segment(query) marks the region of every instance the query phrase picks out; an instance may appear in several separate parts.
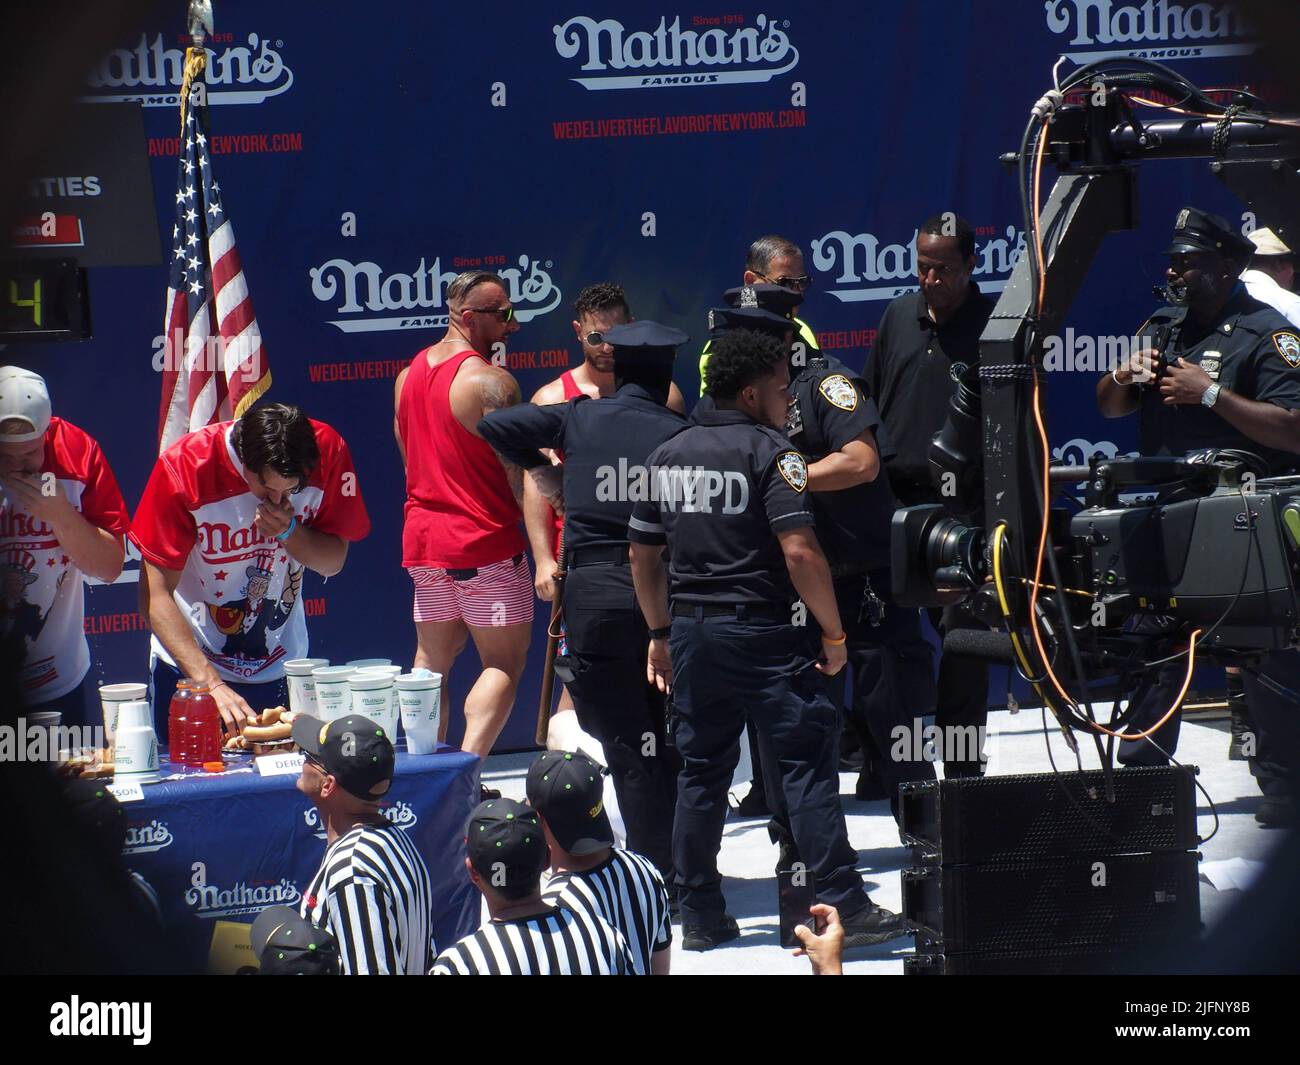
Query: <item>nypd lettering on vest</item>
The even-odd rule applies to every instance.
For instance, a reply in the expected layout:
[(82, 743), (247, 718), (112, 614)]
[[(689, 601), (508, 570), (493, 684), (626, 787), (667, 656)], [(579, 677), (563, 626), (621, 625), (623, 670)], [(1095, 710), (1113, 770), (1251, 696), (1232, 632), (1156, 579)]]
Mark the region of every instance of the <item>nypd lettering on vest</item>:
[(739, 472), (713, 470), (700, 467), (653, 467), (653, 497), (671, 512), (741, 514), (747, 509), (749, 501), (749, 485), (747, 479)]
[(826, 377), (819, 383), (819, 390), (823, 397), (834, 406), (842, 410), (849, 411), (855, 410), (858, 402), (858, 394), (852, 383), (844, 375), (834, 374)]

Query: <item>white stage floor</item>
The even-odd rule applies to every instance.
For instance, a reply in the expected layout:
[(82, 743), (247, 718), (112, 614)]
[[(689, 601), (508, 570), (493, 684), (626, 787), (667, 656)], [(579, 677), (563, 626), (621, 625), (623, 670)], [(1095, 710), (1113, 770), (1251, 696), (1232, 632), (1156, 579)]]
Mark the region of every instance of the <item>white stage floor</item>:
[[(738, 820), (733, 812), (726, 824), (719, 862), (729, 909), (741, 926), (741, 938), (707, 953), (686, 952), (673, 945), (673, 973), (795, 974), (808, 972), (808, 962), (777, 946), (775, 865), (778, 852), (768, 839), (764, 820)], [(1200, 848), (1205, 863), (1237, 858), (1262, 862), (1282, 836), (1278, 830), (1263, 830), (1252, 817), (1261, 797), (1245, 762), (1228, 762), (1226, 719), (1221, 723), (1184, 723), (1176, 756), (1182, 764), (1200, 766), (1199, 780), (1217, 807), (1221, 822), (1217, 835)], [(859, 853), (859, 865), (874, 901), (896, 911), (901, 907), (900, 870), (908, 864), (910, 851), (900, 845), (895, 825), (885, 802), (863, 803), (852, 798), (856, 775), (841, 773), (841, 787), (850, 838)], [(1015, 716), (1004, 711), (991, 714), (988, 729), (989, 773), (1006, 774), (1050, 771), (1039, 710), (1023, 710)], [(851, 951), (846, 956), (846, 973), (902, 974), (902, 958), (912, 950), (911, 936), (878, 946)], [(523, 800), (525, 771), (533, 755), (517, 754), (490, 757), (483, 775), (484, 782), (512, 798)], [(1208, 928), (1241, 896), (1240, 890), (1216, 890), (1201, 876), (1202, 920)], [(1075, 760), (1049, 716), (1053, 756), (1062, 772), (1075, 768)], [(1205, 795), (1198, 790), (1198, 833), (1203, 839), (1214, 825)], [(1098, 765), (1091, 742), (1079, 737), (1086, 769)]]

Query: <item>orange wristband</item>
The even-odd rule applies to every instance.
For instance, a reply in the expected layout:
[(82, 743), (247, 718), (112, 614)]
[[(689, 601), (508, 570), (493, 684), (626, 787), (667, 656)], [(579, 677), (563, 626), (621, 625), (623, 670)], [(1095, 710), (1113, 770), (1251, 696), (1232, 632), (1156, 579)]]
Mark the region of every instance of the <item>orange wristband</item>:
[(831, 638), (823, 634), (822, 637), (822, 642), (832, 646), (841, 646), (846, 643), (847, 635), (846, 633), (837, 638)]

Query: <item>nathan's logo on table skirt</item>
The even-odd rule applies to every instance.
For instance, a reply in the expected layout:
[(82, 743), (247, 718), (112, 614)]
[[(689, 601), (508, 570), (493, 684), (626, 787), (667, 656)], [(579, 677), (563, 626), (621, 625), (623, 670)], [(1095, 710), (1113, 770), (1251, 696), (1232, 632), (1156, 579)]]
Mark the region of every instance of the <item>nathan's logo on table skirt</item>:
[[(452, 269), (444, 270), (439, 256), (430, 263), (422, 256), (412, 273), (388, 272), (378, 263), (367, 261), (356, 263), (337, 257), (310, 269), (312, 295), (320, 302), (337, 303), (336, 313), (355, 317), (332, 319), (328, 323), (345, 332), (361, 332), (446, 327), (445, 297), (447, 288), (466, 267), (456, 267), (457, 260), (452, 260)], [(563, 296), (549, 274), (554, 262), (537, 260), (521, 254), (513, 266), (506, 267), (504, 257), (471, 261), (497, 273), (505, 283), (517, 319), (523, 324), (556, 308)], [(422, 313), (432, 309), (442, 309), (439, 314)], [(406, 311), (395, 316), (384, 312)]]
[(633, 89), (650, 87), (712, 85), (765, 82), (796, 67), (800, 54), (788, 36), (789, 21), (759, 13), (748, 26), (744, 15), (691, 18), (684, 28), (682, 16), (675, 16), (670, 24), (664, 15), (654, 30), (629, 30), (618, 20), (576, 16), (554, 27), (556, 52), (564, 59), (581, 59), (582, 76), (571, 78), (589, 90)]
[[(811, 241), (812, 263), (818, 271), (835, 274), (829, 281), (831, 295), (843, 302), (890, 300), (901, 294), (918, 289), (916, 229), (907, 243), (886, 243), (872, 233), (851, 234), (843, 230), (835, 230)], [(993, 227), (976, 227), (976, 262), (972, 277), (984, 293), (1001, 293), (1013, 268), (1025, 250), (1024, 234), (1014, 226), (1008, 226), (997, 236)]]
[(147, 824), (133, 824), (129, 826), (122, 854), (127, 855), (149, 853), (155, 852), (170, 846), (174, 842), (174, 837), (165, 822), (155, 819)]
[(299, 890), (287, 877), (275, 882), (237, 882), (226, 888), (208, 882), (205, 862), (193, 862), (191, 886), (185, 893), (185, 902), (194, 910), (197, 917), (209, 919), (246, 914), (254, 914), (271, 905), (293, 905), (302, 897)]
[(1126, 5), (1107, 0), (1047, 0), (1044, 5), (1047, 28), (1056, 35), (1070, 35), (1067, 46), (1084, 48), (1066, 53), (1079, 65), (1108, 57), (1136, 57), (1159, 60), (1220, 57), (1254, 53), (1258, 42), (1247, 39), (1252, 31), (1242, 12), (1234, 6), (1202, 2), (1185, 4), (1162, 0), (1146, 0), (1140, 5)]
[[(418, 821), (418, 817), (406, 802), (398, 800), (390, 805), (381, 806), (380, 813), (395, 826), (404, 830), (410, 830)], [(303, 819), (306, 826), (314, 830), (313, 834), (322, 839), (326, 838), (326, 829), (320, 821), (318, 810), (313, 806), (303, 811)]]
[[(149, 39), (143, 34), (134, 48), (117, 48), (108, 53), (91, 72), (87, 80), (94, 92), (80, 98), (85, 102), (138, 102), (149, 107), (179, 107), (179, 89), (183, 80), (185, 50), (183, 45), (165, 46), (162, 33)], [(207, 104), (258, 104), (287, 91), (294, 83), (294, 74), (278, 53), (284, 42), (252, 33), (236, 45), (234, 34), (218, 34), (209, 39), (205, 77)]]

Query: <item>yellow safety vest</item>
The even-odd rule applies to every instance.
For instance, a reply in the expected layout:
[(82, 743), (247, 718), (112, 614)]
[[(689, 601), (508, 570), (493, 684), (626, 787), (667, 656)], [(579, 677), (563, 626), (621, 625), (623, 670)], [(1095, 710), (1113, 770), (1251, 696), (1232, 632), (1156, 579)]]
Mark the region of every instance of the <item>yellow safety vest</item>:
[[(796, 317), (791, 320), (797, 326), (799, 339), (813, 352), (819, 351), (815, 335), (810, 326), (802, 320)], [(704, 393), (705, 368), (711, 355), (711, 340), (704, 346), (699, 360), (700, 394)]]

